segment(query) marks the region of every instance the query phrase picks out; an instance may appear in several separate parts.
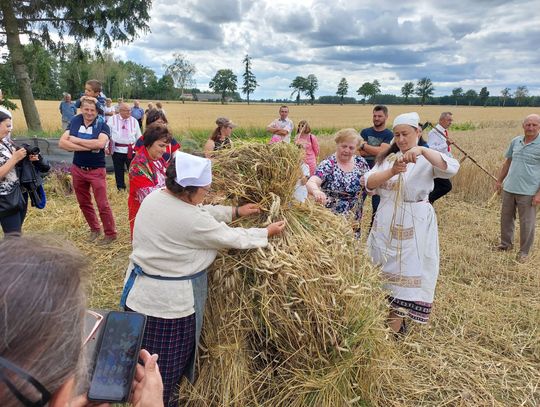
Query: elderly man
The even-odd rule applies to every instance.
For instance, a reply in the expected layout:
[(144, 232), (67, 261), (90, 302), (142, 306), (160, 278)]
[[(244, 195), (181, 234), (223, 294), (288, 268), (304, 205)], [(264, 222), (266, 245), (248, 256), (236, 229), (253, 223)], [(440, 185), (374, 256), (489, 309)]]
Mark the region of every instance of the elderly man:
[(125, 171), (128, 170), (134, 153), (134, 145), (139, 137), (141, 137), (141, 131), (138, 122), (132, 115), (131, 109), (129, 105), (123, 102), (119, 106), (119, 113), (110, 118), (109, 125), (111, 129), (111, 146), (110, 150), (112, 157), (114, 167), (116, 184), (118, 190), (126, 190), (125, 177)]
[[(448, 156), (452, 158), (451, 145), (455, 142), (450, 138), (448, 136), (448, 129), (453, 122), (452, 113), (443, 111), (439, 117), (439, 123), (428, 133), (428, 144), (430, 148)], [(429, 203), (433, 205), (436, 200), (443, 197), (452, 190), (452, 184), (449, 179), (441, 178), (432, 179), (434, 184), (433, 189), (429, 194)]]
[(143, 127), (143, 118), (145, 113), (143, 108), (140, 107), (140, 103), (139, 100), (134, 100), (133, 105), (131, 109), (131, 116), (135, 118), (139, 124), (140, 129), (144, 128)]
[(524, 135), (513, 138), (505, 155), (505, 159), (496, 184), (497, 191), (502, 191), (501, 226), (501, 242), (495, 249), (502, 251), (510, 250), (513, 245), (515, 216), (517, 207), (520, 225), (520, 249), (516, 259), (520, 262), (526, 262), (534, 240), (536, 216), (537, 208), (540, 204), (540, 115), (532, 114), (525, 118), (523, 122)]
[(61, 120), (62, 130), (66, 130), (68, 127), (71, 120), (77, 113), (77, 109), (75, 105), (72, 101), (72, 96), (68, 93), (64, 93), (64, 99), (60, 103), (59, 108), (61, 115)]
[[(388, 108), (382, 105), (378, 105), (373, 108), (372, 117), (373, 126), (362, 130), (360, 134), (362, 138), (361, 143), (359, 147), (361, 156), (365, 159), (368, 164), (370, 169), (374, 167), (376, 155), (387, 149), (392, 141), (393, 137), (392, 131), (386, 128), (386, 122), (388, 118)], [(380, 195), (374, 195), (371, 197), (372, 207), (372, 224), (377, 209), (380, 202)]]
[(270, 143), (279, 142), (284, 141), (282, 142), (290, 143), (290, 137), (293, 130), (293, 122), (288, 118), (289, 110), (287, 106), (284, 105), (280, 107), (279, 112), (280, 118), (274, 120), (267, 126), (266, 130), (272, 134), (272, 139), (271, 137)]
[(65, 150), (74, 152), (73, 161), (71, 172), (74, 190), (81, 210), (90, 228), (90, 241), (96, 240), (101, 232), (101, 226), (96, 215), (91, 198), (90, 190), (92, 190), (98, 209), (105, 235), (101, 243), (106, 244), (116, 239), (117, 235), (115, 222), (112, 211), (107, 198), (106, 171), (105, 166), (105, 154), (104, 149), (108, 141), (110, 130), (107, 124), (102, 120), (98, 118), (97, 99), (85, 96), (81, 98), (81, 113), (72, 119), (68, 129), (64, 132), (59, 141), (59, 147)]

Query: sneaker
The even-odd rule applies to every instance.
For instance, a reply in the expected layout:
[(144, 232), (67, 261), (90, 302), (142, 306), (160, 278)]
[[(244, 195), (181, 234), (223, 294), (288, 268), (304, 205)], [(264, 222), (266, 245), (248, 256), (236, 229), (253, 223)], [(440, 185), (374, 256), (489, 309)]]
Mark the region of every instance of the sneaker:
[(116, 240), (118, 238), (115, 236), (104, 236), (103, 238), (99, 240), (97, 244), (101, 246), (109, 245), (110, 244)]
[(516, 257), (516, 261), (519, 263), (526, 263), (528, 260), (529, 256), (526, 254), (522, 253), (518, 253), (518, 255)]
[(92, 230), (88, 236), (87, 240), (89, 241), (87, 242), (94, 242), (100, 236), (101, 232), (102, 231), (96, 230)]

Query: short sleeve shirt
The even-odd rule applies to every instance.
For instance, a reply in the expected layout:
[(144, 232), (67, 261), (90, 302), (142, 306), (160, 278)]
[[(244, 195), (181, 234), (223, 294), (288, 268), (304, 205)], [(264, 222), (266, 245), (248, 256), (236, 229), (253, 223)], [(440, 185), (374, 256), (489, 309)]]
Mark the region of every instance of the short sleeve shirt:
[[(110, 128), (105, 122), (103, 118), (98, 116), (91, 125), (87, 127), (85, 126), (82, 114), (81, 114), (74, 117), (71, 121), (69, 127), (69, 135), (87, 140), (98, 139), (99, 135), (103, 133), (110, 137)], [(100, 150), (84, 151), (74, 151), (73, 164), (82, 167), (101, 168), (105, 168), (105, 156), (104, 149), (98, 149)]]
[[(372, 127), (366, 128), (361, 131), (361, 137), (366, 141), (369, 146), (379, 147), (382, 143), (390, 144), (393, 139), (393, 133), (389, 129), (385, 129), (382, 131), (377, 131)], [(367, 161), (370, 168), (374, 167), (375, 156), (367, 156), (363, 158)]]
[(536, 194), (540, 189), (540, 135), (531, 142), (527, 144), (524, 143), (524, 136), (519, 136), (513, 139), (505, 155), (506, 158), (511, 160), (509, 171), (504, 181), (503, 188), (506, 192), (531, 196)]
[[(15, 168), (12, 168), (0, 181), (0, 195), (5, 195), (11, 193), (18, 183), (18, 179)], [(0, 166), (2, 166), (12, 157), (12, 153), (15, 149), (15, 146), (8, 139), (7, 141), (5, 137), (0, 144)]]

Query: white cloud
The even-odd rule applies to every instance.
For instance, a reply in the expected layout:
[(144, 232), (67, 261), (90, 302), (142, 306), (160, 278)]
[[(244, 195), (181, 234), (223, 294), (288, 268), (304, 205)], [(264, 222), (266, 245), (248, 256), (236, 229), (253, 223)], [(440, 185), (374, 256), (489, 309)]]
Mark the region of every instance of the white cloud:
[(253, 98), (284, 98), (290, 95), (289, 85), (294, 77), (315, 73), (321, 85), (317, 95), (334, 94), (341, 76), (348, 79), (351, 95), (365, 81), (379, 79), (383, 92), (398, 93), (404, 82), (426, 76), (433, 80), (438, 94), (449, 93), (453, 87), (476, 88), (487, 86), (494, 95), (507, 86), (527, 85), (532, 92), (540, 90), (540, 62), (537, 49), (540, 27), (530, 13), (540, 8), (540, 0), (477, 0), (473, 2), (462, 0), (440, 0), (433, 2), (414, 0), (401, 4), (389, 0), (367, 1), (287, 0), (191, 0), (180, 3), (176, 0), (155, 0), (150, 21), (151, 33), (131, 44), (123, 46), (116, 53), (123, 58), (127, 55), (136, 62), (152, 67), (160, 75), (162, 64), (171, 61), (173, 52), (183, 52), (197, 67), (197, 84), (203, 89), (218, 69), (227, 68), (233, 69), (241, 81), (242, 59), (247, 52), (253, 57), (253, 70), (260, 84)]

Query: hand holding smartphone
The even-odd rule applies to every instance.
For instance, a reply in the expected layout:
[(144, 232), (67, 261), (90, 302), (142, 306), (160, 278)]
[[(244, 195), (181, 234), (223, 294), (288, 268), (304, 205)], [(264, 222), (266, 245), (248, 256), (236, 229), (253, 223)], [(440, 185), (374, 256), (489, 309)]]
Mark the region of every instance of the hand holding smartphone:
[(145, 315), (133, 312), (127, 312), (111, 311), (107, 316), (97, 349), (97, 356), (88, 394), (88, 399), (92, 401), (124, 403), (128, 401), (130, 396), (132, 383), (140, 352), (146, 320)]

